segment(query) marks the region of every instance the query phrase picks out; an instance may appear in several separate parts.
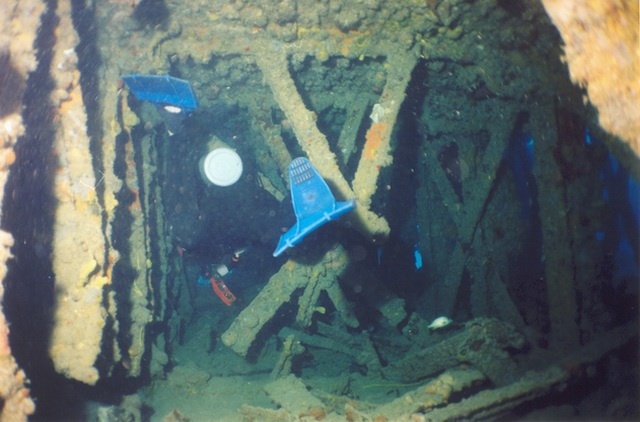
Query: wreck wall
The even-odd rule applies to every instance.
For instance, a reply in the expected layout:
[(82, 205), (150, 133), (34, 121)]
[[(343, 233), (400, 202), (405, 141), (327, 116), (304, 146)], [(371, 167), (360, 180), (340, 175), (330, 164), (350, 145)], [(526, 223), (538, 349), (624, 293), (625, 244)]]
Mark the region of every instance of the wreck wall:
[[(589, 101), (598, 108), (599, 122), (605, 130), (624, 140), (636, 156), (640, 156), (640, 90), (640, 14), (638, 2), (631, 0), (615, 0), (604, 2), (596, 0), (575, 0), (570, 2), (559, 0), (542, 0), (544, 7), (561, 34), (564, 44), (564, 54), (570, 70), (571, 78), (575, 83), (585, 88)], [(610, 141), (610, 145), (616, 154), (629, 168), (633, 169), (635, 177), (639, 179), (638, 164), (624, 158), (628, 153), (625, 148)]]
[[(16, 1), (3, 2), (0, 6), (0, 79), (0, 206), (5, 199), (4, 195), (10, 169), (16, 160), (15, 146), (19, 139), (25, 132), (22, 110), (28, 75), (37, 68), (36, 52), (33, 46), (45, 6), (41, 1)], [(0, 401), (2, 405), (0, 412), (0, 419), (8, 421), (26, 421), (28, 416), (35, 412), (35, 404), (27, 387), (27, 375), (17, 364), (11, 348), (9, 323), (5, 316), (6, 309), (5, 282), (8, 261), (14, 258), (11, 250), (15, 242), (12, 234), (4, 230), (7, 224), (3, 222), (0, 232)]]

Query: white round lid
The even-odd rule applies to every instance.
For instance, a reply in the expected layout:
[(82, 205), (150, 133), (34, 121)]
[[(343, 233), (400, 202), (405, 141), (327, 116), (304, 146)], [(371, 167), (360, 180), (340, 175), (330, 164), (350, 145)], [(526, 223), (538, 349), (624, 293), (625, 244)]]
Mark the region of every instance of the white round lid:
[(214, 184), (220, 186), (229, 186), (237, 182), (241, 176), (243, 170), (243, 166), (241, 158), (234, 150), (227, 148), (217, 148), (208, 153), (204, 160), (202, 170), (209, 181)]

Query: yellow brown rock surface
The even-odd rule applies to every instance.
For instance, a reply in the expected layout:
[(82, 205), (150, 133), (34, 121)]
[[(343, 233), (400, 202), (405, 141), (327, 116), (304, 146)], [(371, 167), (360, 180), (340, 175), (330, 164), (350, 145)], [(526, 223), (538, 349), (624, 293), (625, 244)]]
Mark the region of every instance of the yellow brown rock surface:
[[(9, 338), (9, 326), (4, 314), (3, 310), (0, 306), (0, 398), (3, 404), (0, 414), (0, 419), (4, 421), (26, 421), (28, 416), (34, 413), (35, 409), (35, 404), (30, 395), (30, 391), (27, 387), (28, 380), (26, 375), (23, 370), (19, 368), (12, 354)], [(0, 280), (4, 280), (7, 271), (6, 262), (13, 257), (10, 252), (10, 249), (13, 244), (13, 239), (11, 235), (4, 231), (0, 231)], [(4, 296), (4, 284), (0, 282), (0, 301)]]
[(564, 1), (560, 0), (541, 0), (564, 41), (564, 51), (573, 81), (586, 89), (589, 99), (598, 109), (599, 121), (603, 128), (626, 141), (637, 156), (640, 156), (640, 76), (640, 14), (639, 5), (636, 0), (613, 0), (609, 1), (587, 0)]
[(104, 237), (102, 233), (102, 221), (101, 210), (95, 190), (101, 180), (95, 177), (87, 132), (87, 116), (85, 111), (75, 50), (78, 38), (71, 21), (70, 3), (61, 2), (56, 11), (59, 17), (58, 29), (51, 71), (57, 87), (52, 92), (52, 103), (58, 105), (57, 134), (54, 145), (59, 166), (54, 183), (58, 205), (56, 209), (52, 260), (56, 279), (56, 301), (50, 347), (50, 354), (57, 370), (69, 377), (90, 384), (96, 383), (100, 375), (94, 365), (100, 351), (107, 312), (103, 302), (104, 288), (110, 281), (106, 273)]
[[(52, 325), (48, 346), (49, 354), (56, 370), (67, 377), (92, 385), (122, 360), (134, 377), (140, 375), (140, 360), (145, 349), (144, 327), (153, 319), (148, 307), (152, 294), (147, 288), (151, 271), (149, 225), (143, 220), (142, 207), (150, 205), (149, 195), (159, 193), (150, 187), (151, 172), (145, 176), (144, 183), (138, 181), (131, 143), (123, 159), (131, 165), (128, 175), (118, 176), (113, 169), (116, 155), (114, 137), (123, 130), (116, 122), (117, 83), (105, 85), (114, 97), (105, 96), (105, 105), (114, 107), (105, 114), (105, 140), (89, 137), (90, 120), (97, 115), (87, 112), (81, 80), (81, 65), (76, 52), (80, 40), (72, 21), (71, 2), (62, 2), (48, 12), (55, 16), (54, 40), (50, 66), (46, 71), (53, 83), (49, 91), (51, 133), (55, 167), (50, 186), (55, 202), (52, 212), (51, 268), (55, 274), (55, 293), (53, 298)], [(131, 255), (126, 257), (129, 265), (134, 266), (139, 276), (131, 290), (118, 292), (113, 288), (114, 266), (120, 258), (120, 251), (113, 247), (114, 237), (113, 222), (119, 202), (115, 197), (125, 184), (127, 189), (147, 192), (135, 204), (122, 204), (128, 212), (137, 219), (131, 230)], [(7, 70), (14, 72), (5, 81), (24, 90), (26, 76), (18, 74), (34, 68), (33, 56), (19, 62), (22, 52), (15, 47), (20, 44), (13, 42), (10, 58), (16, 58), (15, 64), (7, 55)], [(7, 149), (1, 154), (7, 166), (16, 159), (11, 147), (18, 136), (24, 133), (19, 114), (15, 113), (3, 117)], [(136, 305), (132, 311), (134, 323), (122, 325), (119, 319), (129, 320), (129, 314), (118, 313), (118, 302), (128, 301), (128, 292)], [(100, 373), (96, 365), (97, 359), (105, 350), (111, 357)], [(3, 102), (3, 107), (13, 107), (19, 113), (21, 105), (12, 97)], [(38, 21), (37, 8), (25, 5), (30, 19)], [(17, 19), (24, 10), (17, 9), (2, 16)], [(129, 338), (118, 337), (121, 327), (130, 333)], [(14, 35), (13, 41), (20, 39), (29, 40), (27, 35)], [(1, 92), (18, 95), (8, 87)], [(25, 156), (21, 165), (26, 165), (30, 158)], [(155, 152), (146, 152), (146, 160)], [(6, 172), (2, 172), (2, 181), (6, 180)], [(154, 225), (154, 231), (162, 228)], [(160, 295), (163, 287), (157, 287)], [(12, 27), (19, 28), (14, 21)]]
[[(4, 199), (5, 186), (11, 166), (16, 160), (14, 147), (19, 137), (25, 133), (21, 114), (23, 101), (28, 74), (34, 70), (37, 64), (35, 53), (33, 46), (41, 15), (46, 7), (41, 1), (7, 1), (0, 4), (0, 73), (0, 127), (0, 204)], [(35, 404), (26, 385), (28, 381), (27, 376), (18, 365), (12, 353), (9, 335), (9, 324), (5, 317), (5, 280), (7, 273), (7, 262), (13, 258), (11, 251), (14, 241), (13, 236), (5, 231), (0, 229), (0, 401), (2, 405), (0, 411), (0, 420), (14, 422), (25, 421), (35, 410)]]

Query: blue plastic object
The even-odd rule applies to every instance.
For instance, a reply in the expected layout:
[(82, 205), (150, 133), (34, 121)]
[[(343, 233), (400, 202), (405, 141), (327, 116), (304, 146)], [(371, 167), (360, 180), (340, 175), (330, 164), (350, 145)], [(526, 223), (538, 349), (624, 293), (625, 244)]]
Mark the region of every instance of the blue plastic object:
[(306, 235), (328, 222), (336, 219), (355, 208), (355, 199), (341, 202), (336, 201), (327, 184), (317, 171), (306, 158), (301, 157), (293, 160), (289, 166), (289, 171), (292, 202), (297, 221), (294, 226), (282, 235), (273, 254), (274, 258), (281, 255), (285, 250), (300, 243)]
[(210, 280), (205, 277), (202, 275), (201, 274), (197, 280), (197, 284), (200, 285), (210, 285)]
[(413, 248), (414, 262), (414, 266), (416, 270), (420, 270), (421, 269), (423, 265), (423, 261), (421, 253), (419, 247), (419, 243), (415, 243)]
[(135, 75), (127, 75), (122, 77), (123, 82), (127, 85), (133, 94), (141, 101), (147, 101), (160, 107), (171, 106), (180, 108), (182, 112), (187, 114), (196, 109), (198, 105), (195, 95), (188, 81), (165, 75)]

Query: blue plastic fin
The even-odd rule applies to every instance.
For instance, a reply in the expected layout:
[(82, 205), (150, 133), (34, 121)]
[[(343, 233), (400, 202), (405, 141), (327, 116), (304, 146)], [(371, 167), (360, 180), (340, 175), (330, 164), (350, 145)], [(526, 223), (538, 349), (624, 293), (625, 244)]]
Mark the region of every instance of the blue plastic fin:
[(355, 208), (355, 200), (337, 202), (325, 181), (306, 158), (301, 157), (293, 160), (289, 166), (289, 173), (293, 206), (297, 221), (294, 226), (282, 235), (273, 254), (274, 258), (281, 255), (285, 250), (300, 243), (307, 234), (328, 222), (336, 219)]
[[(161, 107), (169, 108), (168, 112), (178, 112), (189, 113), (198, 107), (197, 100), (191, 86), (188, 81), (165, 75), (127, 75), (122, 77), (123, 81), (137, 98), (142, 101), (147, 101)], [(175, 111), (171, 111), (171, 107), (176, 107)]]

